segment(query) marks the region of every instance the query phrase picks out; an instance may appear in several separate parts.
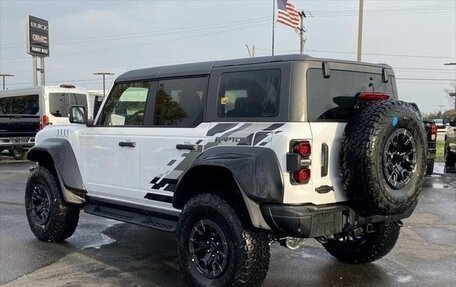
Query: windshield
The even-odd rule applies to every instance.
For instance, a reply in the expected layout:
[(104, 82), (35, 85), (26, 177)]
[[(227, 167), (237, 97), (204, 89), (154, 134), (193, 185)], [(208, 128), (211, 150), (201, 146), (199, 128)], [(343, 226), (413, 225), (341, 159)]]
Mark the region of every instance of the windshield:
[(49, 93), (49, 104), (50, 112), (53, 116), (58, 117), (68, 117), (69, 112), (69, 108), (74, 105), (79, 105), (83, 106), (87, 108), (87, 94), (63, 93)]

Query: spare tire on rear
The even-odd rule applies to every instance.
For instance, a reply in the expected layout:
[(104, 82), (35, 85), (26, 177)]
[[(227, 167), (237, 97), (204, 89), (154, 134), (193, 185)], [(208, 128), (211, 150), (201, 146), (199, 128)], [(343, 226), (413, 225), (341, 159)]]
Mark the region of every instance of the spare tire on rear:
[(362, 103), (356, 107), (352, 116), (345, 129), (341, 155), (341, 173), (343, 186), (353, 208), (361, 213), (389, 215), (402, 213), (413, 206), (421, 190), (426, 169), (426, 134), (422, 122), (415, 114), (412, 106), (404, 102), (398, 101), (378, 101)]

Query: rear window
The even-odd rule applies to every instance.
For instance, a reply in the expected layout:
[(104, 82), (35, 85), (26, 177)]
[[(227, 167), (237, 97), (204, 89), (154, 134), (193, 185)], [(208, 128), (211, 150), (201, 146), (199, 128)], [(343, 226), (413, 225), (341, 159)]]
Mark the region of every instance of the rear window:
[(315, 121), (323, 120), (336, 121), (345, 121), (349, 119), (353, 107), (355, 103), (355, 98), (360, 92), (371, 91), (386, 93), (395, 99), (394, 81), (394, 77), (390, 76), (390, 80), (386, 83), (383, 83), (382, 74), (365, 73), (361, 72), (334, 70), (330, 70), (330, 78), (324, 78), (322, 69), (309, 69), (307, 73), (307, 99), (308, 121)]
[(270, 70), (262, 70), (226, 73), (222, 74), (219, 91), (218, 108), (218, 116), (224, 118), (264, 117), (276, 117), (279, 111), (280, 81), (280, 69), (272, 69)]
[(53, 116), (58, 117), (68, 117), (69, 112), (69, 108), (74, 105), (81, 105), (87, 108), (87, 94), (65, 93), (49, 93), (49, 106), (50, 112)]
[(27, 95), (23, 96), (6, 97), (0, 98), (0, 114), (25, 114), (34, 115), (39, 112), (39, 95)]

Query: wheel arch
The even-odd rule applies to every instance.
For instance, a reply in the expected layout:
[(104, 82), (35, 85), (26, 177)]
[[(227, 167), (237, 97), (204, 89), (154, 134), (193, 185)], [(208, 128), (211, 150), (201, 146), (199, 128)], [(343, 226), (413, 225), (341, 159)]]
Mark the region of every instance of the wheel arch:
[(216, 194), (223, 199), (235, 210), (243, 224), (260, 228), (270, 229), (262, 215), (259, 204), (249, 198), (242, 189), (232, 171), (228, 168), (224, 166), (209, 164), (201, 164), (193, 167), (186, 171), (177, 186), (173, 199), (173, 207), (179, 209), (183, 209), (184, 205), (193, 197), (199, 194), (206, 193)]
[(73, 204), (83, 204), (85, 201), (85, 196), (86, 192), (76, 158), (72, 149), (71, 145), (67, 140), (61, 139), (49, 139), (30, 149), (27, 155), (28, 160), (37, 162), (38, 164), (47, 168), (56, 176), (59, 182), (61, 191), (65, 202)]

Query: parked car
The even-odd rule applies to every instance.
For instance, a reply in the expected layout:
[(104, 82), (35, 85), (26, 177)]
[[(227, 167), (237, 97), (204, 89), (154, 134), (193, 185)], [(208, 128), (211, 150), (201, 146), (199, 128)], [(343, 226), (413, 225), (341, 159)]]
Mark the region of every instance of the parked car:
[(18, 160), (25, 160), (27, 150), (33, 146), (36, 134), (40, 128), (39, 115), (17, 114), (2, 114), (0, 111), (0, 153), (7, 150), (9, 155)]
[(426, 175), (430, 176), (431, 175), (433, 174), (434, 166), (436, 155), (436, 149), (437, 127), (434, 122), (423, 117), (416, 103), (411, 103), (411, 104), (415, 109), (417, 113), (417, 115), (422, 121), (424, 125), (426, 131), (427, 139), (427, 145), (428, 149), (427, 158), (427, 162)]
[(444, 132), (446, 130), (447, 126), (444, 121), (444, 119), (434, 119), (434, 122), (437, 127), (438, 131), (440, 131)]
[(87, 100), (88, 94), (86, 90), (72, 85), (62, 85), (58, 86), (44, 86), (0, 91), (0, 152), (6, 150), (17, 160), (25, 159), (27, 150), (34, 145), (36, 132), (47, 125), (60, 125), (69, 123), (68, 116), (70, 106), (75, 105), (81, 105), (87, 108)]
[(456, 118), (452, 118), (454, 119), (451, 119), (450, 124), (446, 132), (445, 137), (444, 157), (445, 161), (445, 169), (444, 167), (445, 172), (449, 173), (450, 172), (456, 172)]
[(35, 146), (29, 152), (28, 159), (39, 163), (28, 178), (25, 193), (25, 209), (31, 230), (38, 239), (49, 242), (63, 241), (75, 232), (81, 207), (88, 213), (176, 233), (179, 268), (190, 286), (261, 286), (269, 268), (271, 241), (276, 240), (292, 250), (301, 246), (305, 238), (316, 238), (331, 255), (343, 262), (354, 264), (372, 262), (388, 254), (398, 239), (403, 219), (409, 217), (415, 209), (426, 171), (426, 134), (423, 124), (410, 104), (398, 100), (394, 71), (387, 65), (314, 58), (303, 55), (286, 55), (199, 63), (135, 70), (120, 75), (103, 103), (95, 120), (87, 120), (87, 110), (79, 105), (70, 108), (70, 122), (79, 124), (45, 128), (37, 134)]

